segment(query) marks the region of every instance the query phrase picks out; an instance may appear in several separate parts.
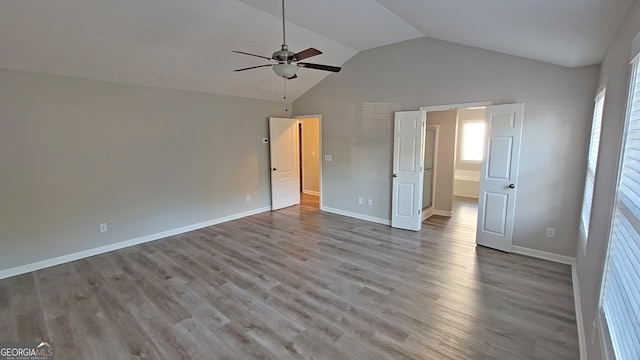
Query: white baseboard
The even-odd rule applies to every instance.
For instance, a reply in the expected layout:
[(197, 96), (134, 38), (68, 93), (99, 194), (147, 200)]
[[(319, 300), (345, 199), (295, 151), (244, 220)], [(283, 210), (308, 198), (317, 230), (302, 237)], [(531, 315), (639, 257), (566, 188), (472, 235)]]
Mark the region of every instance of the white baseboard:
[(421, 221), (424, 221), (429, 218), (435, 214), (434, 211), (433, 207), (431, 207), (422, 211)]
[(580, 294), (579, 285), (576, 267), (575, 262), (572, 266), (572, 280), (574, 299), (575, 308), (576, 316), (576, 320), (579, 342), (580, 360), (587, 360), (586, 339), (584, 328), (584, 321), (582, 315), (582, 310)]
[(517, 246), (511, 246), (511, 252), (518, 254), (525, 255), (555, 262), (570, 265), (575, 265), (575, 258), (542, 251), (523, 247)]
[(0, 279), (4, 279), (10, 277), (73, 261), (128, 247), (156, 240), (203, 228), (272, 210), (270, 206), (234, 214), (215, 219), (165, 231), (99, 247), (85, 250), (61, 256), (7, 269), (0, 271)]
[(390, 220), (388, 219), (379, 218), (366, 215), (347, 211), (337, 209), (325, 206), (321, 206), (320, 210), (336, 214), (354, 218), (367, 221), (373, 222), (385, 225), (390, 225)]
[(317, 196), (320, 196), (320, 192), (318, 191), (306, 190), (304, 188), (302, 192), (305, 194)]
[(448, 217), (452, 217), (453, 213), (453, 211), (439, 210), (435, 209), (433, 212), (434, 215), (436, 215)]

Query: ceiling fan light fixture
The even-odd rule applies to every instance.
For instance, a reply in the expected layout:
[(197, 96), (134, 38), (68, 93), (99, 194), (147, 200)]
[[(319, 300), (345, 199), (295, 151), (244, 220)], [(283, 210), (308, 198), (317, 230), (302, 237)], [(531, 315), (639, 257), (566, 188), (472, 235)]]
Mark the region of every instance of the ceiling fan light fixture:
[(298, 67), (295, 65), (288, 63), (283, 63), (281, 64), (277, 64), (273, 66), (273, 69), (276, 74), (280, 77), (286, 78), (286, 79), (290, 78), (296, 74)]

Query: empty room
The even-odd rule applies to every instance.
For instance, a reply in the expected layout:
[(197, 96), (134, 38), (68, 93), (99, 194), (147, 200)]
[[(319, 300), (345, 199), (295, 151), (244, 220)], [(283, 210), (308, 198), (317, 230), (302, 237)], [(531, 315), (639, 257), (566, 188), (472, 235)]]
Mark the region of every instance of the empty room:
[(0, 359), (371, 359), (640, 360), (640, 0), (608, 0), (509, 2), (386, 0), (330, 1), (236, 0), (130, 1), (122, 0), (0, 1)]

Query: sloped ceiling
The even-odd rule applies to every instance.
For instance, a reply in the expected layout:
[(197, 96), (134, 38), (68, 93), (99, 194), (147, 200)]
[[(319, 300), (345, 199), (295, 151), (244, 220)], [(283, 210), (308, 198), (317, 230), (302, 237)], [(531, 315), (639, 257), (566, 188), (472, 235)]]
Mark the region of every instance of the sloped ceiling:
[[(273, 100), (281, 100), (286, 93), (289, 100), (294, 100), (327, 76), (340, 76), (309, 69), (299, 69), (299, 79), (284, 82), (268, 68), (236, 73), (233, 69), (263, 64), (262, 59), (231, 53), (238, 50), (269, 56), (281, 45), (280, 0), (28, 0), (1, 0), (0, 5), (0, 67), (93, 79)], [(481, 1), (473, 0), (440, 1), (432, 0), (288, 0), (286, 4), (287, 42), (294, 52), (314, 46), (325, 53), (307, 61), (340, 66), (360, 51), (414, 38), (426, 36), (571, 67), (595, 64), (601, 61), (608, 45), (633, 0), (546, 0), (528, 1), (494, 0)]]

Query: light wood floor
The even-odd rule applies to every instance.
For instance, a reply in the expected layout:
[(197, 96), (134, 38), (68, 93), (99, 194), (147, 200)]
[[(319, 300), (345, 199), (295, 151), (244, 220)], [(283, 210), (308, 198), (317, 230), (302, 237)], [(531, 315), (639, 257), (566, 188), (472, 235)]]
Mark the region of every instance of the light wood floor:
[(578, 345), (569, 266), (496, 251), (474, 246), (476, 203), (458, 200), (453, 218), (434, 217), (426, 221), (421, 232), (411, 232), (322, 212), (311, 204), (264, 213), (189, 233), (6, 279), (0, 281), (0, 341), (53, 341), (57, 359), (447, 359), (578, 359)]

